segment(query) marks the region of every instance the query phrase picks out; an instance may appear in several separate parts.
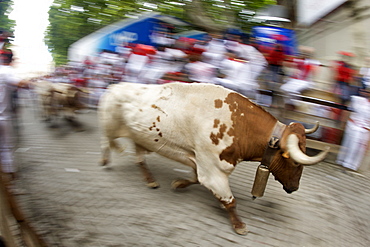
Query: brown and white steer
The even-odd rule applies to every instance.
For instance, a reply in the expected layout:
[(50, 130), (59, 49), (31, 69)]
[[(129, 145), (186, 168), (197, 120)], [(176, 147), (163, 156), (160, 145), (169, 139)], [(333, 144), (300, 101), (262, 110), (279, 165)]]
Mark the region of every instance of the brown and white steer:
[(83, 93), (81, 89), (71, 84), (63, 83), (53, 83), (46, 81), (39, 81), (34, 84), (36, 91), (40, 98), (42, 110), (42, 117), (47, 121), (60, 115), (63, 114), (66, 119), (73, 120), (75, 117), (75, 111), (84, 108), (84, 106), (81, 101)]
[(102, 154), (102, 165), (108, 164), (110, 160), (110, 148), (124, 151), (115, 138), (128, 137), (135, 143), (137, 158), (150, 187), (159, 187), (145, 164), (144, 155), (147, 151), (154, 152), (193, 168), (195, 177), (191, 180), (182, 179), (173, 182), (173, 188), (183, 188), (193, 184), (199, 183), (208, 188), (222, 204), (226, 208), (234, 230), (239, 234), (247, 234), (247, 228), (238, 216), (236, 209), (236, 202), (229, 185), (229, 176), (239, 162), (244, 161), (261, 161), (266, 147), (275, 125), (283, 126), (279, 149), (272, 158), (269, 170), (282, 185), (285, 191), (290, 193), (298, 189), (303, 168), (302, 164), (309, 165), (317, 163), (324, 159), (328, 151), (327, 150), (311, 158), (304, 153), (306, 141), (305, 133), (313, 130), (306, 130), (302, 124), (294, 123), (287, 126), (281, 123), (274, 117), (259, 106), (240, 94), (222, 87), (209, 84), (197, 84), (171, 83), (163, 85), (150, 85), (130, 83), (120, 83), (109, 87), (106, 93), (102, 96), (98, 110), (100, 125), (102, 132), (101, 142)]

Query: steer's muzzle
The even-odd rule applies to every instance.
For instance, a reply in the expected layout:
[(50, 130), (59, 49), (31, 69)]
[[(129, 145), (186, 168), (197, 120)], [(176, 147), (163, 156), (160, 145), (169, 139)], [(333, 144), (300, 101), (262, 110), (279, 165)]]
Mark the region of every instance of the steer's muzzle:
[(296, 187), (286, 188), (284, 185), (283, 188), (288, 194), (292, 194), (291, 193), (298, 190), (298, 187)]

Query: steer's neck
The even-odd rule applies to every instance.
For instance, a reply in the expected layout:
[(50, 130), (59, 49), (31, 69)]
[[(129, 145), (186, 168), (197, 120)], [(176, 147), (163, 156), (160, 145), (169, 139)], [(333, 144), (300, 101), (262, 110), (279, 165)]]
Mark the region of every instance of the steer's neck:
[(259, 161), (263, 158), (264, 151), (273, 132), (275, 126), (279, 121), (269, 113), (260, 107), (255, 107), (254, 111), (250, 111), (247, 115), (247, 121), (249, 125), (245, 126), (246, 130), (247, 139), (241, 144), (244, 150), (242, 159), (252, 161)]
[(234, 110), (231, 117), (233, 121), (232, 129), (233, 137), (233, 143), (220, 153), (220, 159), (228, 162), (234, 165), (243, 160), (248, 161), (261, 161), (264, 151), (272, 133), (274, 127), (278, 120), (261, 107), (248, 100), (246, 102), (245, 98), (241, 100), (236, 97), (231, 100), (230, 107)]

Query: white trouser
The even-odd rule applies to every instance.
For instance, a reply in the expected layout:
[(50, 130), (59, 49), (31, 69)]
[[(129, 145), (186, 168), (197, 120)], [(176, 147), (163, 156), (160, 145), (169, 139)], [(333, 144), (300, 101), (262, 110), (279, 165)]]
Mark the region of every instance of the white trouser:
[(261, 64), (253, 64), (253, 63), (249, 66), (251, 66), (251, 78), (254, 83), (263, 70), (264, 70), (265, 66)]
[(298, 79), (290, 78), (286, 83), (282, 85), (280, 89), (288, 96), (285, 100), (285, 103), (294, 104), (292, 100), (293, 99), (295, 94), (301, 94), (301, 92), (312, 87), (312, 82)]
[(92, 107), (96, 107), (99, 103), (100, 98), (103, 93), (104, 93), (106, 89), (104, 88), (90, 88), (89, 102), (89, 106)]
[(366, 130), (358, 126), (352, 122), (348, 120), (344, 135), (344, 137), (340, 151), (337, 158), (337, 163), (349, 169), (356, 170), (360, 167), (366, 151), (366, 147), (370, 136), (369, 131)]
[(281, 90), (285, 91), (286, 93), (293, 94), (299, 94), (303, 91), (307, 89), (311, 88), (312, 84), (310, 81), (303, 80), (290, 78), (286, 83), (281, 86)]
[(0, 160), (2, 171), (5, 173), (11, 173), (16, 172), (16, 168), (13, 162), (14, 158), (13, 157), (13, 147), (14, 149), (13, 142), (14, 142), (13, 135), (13, 131), (12, 122), (9, 118), (9, 120), (0, 120)]
[(236, 84), (230, 80), (226, 79), (218, 78), (214, 78), (213, 81), (214, 81), (216, 85), (220, 85), (224, 87), (232, 90), (238, 92), (239, 90), (239, 86), (240, 85)]

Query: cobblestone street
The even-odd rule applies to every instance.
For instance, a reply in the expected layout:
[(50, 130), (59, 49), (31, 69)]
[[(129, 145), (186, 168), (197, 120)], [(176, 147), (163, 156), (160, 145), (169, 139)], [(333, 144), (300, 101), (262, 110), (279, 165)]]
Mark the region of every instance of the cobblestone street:
[(370, 181), (369, 174), (343, 173), (339, 166), (325, 162), (304, 169), (299, 190), (291, 195), (285, 194), (280, 183), (270, 176), (264, 197), (252, 201), (250, 192), (258, 163), (246, 162), (239, 164), (231, 177), (231, 188), (237, 200), (239, 214), (247, 225), (250, 231), (245, 237), (235, 234), (231, 227), (225, 212), (210, 192), (200, 185), (194, 185), (182, 190), (176, 191), (171, 190), (171, 181), (179, 177), (188, 176), (191, 169), (153, 153), (147, 157), (148, 164), (161, 186), (157, 189), (147, 188), (138, 167), (134, 163), (133, 146), (125, 139), (129, 147), (122, 155), (113, 154), (113, 164), (106, 168), (98, 165), (100, 159), (99, 132), (95, 109), (77, 116), (85, 131), (77, 131), (61, 120), (59, 126), (51, 128), (47, 123), (41, 122), (34, 107), (28, 106), (23, 108), (20, 121), (20, 138), (16, 156), (20, 171), (17, 187), (26, 193), (17, 196), (17, 200), (35, 228), (43, 237), (50, 246), (76, 247), (121, 246), (263, 246), (320, 246), (327, 247), (370, 246), (370, 240), (370, 198), (369, 193)]

